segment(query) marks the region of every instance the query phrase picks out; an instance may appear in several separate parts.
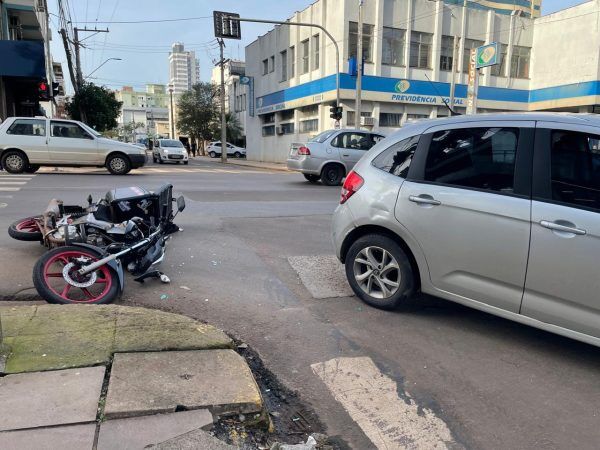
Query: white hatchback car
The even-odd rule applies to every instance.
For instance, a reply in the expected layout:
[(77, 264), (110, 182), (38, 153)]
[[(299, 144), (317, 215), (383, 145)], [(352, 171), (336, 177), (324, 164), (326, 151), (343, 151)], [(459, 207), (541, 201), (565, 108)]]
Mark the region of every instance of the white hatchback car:
[(186, 165), (189, 163), (189, 159), (187, 151), (181, 141), (174, 139), (158, 139), (154, 141), (152, 158), (153, 156), (153, 162), (162, 164), (166, 162), (173, 162), (178, 164), (182, 162)]
[(82, 122), (71, 120), (22, 117), (7, 118), (0, 126), (0, 161), (3, 168), (10, 173), (34, 173), (42, 166), (66, 166), (79, 167), (83, 166), (106, 167), (112, 174), (121, 175), (128, 173), (131, 169), (143, 166), (147, 160), (145, 151), (133, 145), (105, 138), (100, 134)]

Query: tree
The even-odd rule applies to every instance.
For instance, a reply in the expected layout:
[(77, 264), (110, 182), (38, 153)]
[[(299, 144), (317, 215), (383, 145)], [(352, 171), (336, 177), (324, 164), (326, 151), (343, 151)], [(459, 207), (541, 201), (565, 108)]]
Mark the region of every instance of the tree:
[(204, 82), (200, 82), (192, 86), (191, 90), (186, 92), (181, 95), (177, 102), (178, 115), (177, 122), (177, 127), (179, 131), (190, 136), (191, 140), (200, 140), (202, 151), (204, 148), (204, 141), (212, 138), (212, 125), (217, 115), (217, 108), (214, 101), (217, 91), (216, 86), (211, 83)]
[[(232, 113), (226, 113), (226, 124), (227, 140), (230, 142), (238, 143), (241, 139), (243, 135), (243, 131), (239, 121), (236, 115)], [(219, 115), (215, 120), (212, 125), (212, 139), (220, 141), (221, 137), (221, 119)]]
[(77, 94), (74, 95), (71, 101), (66, 104), (66, 109), (70, 117), (74, 119), (83, 121), (99, 132), (103, 132), (117, 127), (117, 117), (119, 116), (122, 103), (117, 100), (114, 93), (103, 86), (98, 86), (92, 83), (84, 83)]

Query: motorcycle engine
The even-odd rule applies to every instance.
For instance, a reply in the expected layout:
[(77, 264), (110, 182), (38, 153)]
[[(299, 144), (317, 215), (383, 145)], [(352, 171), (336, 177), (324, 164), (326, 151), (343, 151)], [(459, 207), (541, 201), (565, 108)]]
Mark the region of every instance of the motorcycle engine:
[(87, 235), (86, 243), (98, 247), (102, 247), (100, 248), (107, 246), (108, 244), (107, 240), (101, 235), (96, 233), (92, 233)]

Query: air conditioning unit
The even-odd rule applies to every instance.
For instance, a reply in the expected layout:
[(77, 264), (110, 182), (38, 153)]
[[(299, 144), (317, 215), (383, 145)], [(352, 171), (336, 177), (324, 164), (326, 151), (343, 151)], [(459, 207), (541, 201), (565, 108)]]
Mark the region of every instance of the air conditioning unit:
[(276, 134), (278, 135), (282, 135), (284, 134), (283, 127), (281, 126), (277, 126), (276, 129)]
[(361, 118), (360, 122), (361, 126), (374, 126), (375, 124), (375, 119), (372, 117), (361, 117)]

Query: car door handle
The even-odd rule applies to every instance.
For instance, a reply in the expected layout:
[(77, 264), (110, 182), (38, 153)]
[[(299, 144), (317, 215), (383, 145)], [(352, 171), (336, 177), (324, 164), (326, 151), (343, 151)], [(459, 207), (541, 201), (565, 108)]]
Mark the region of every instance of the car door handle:
[(409, 196), (409, 201), (419, 204), (437, 206), (441, 205), (441, 202), (428, 195), (424, 195), (416, 196), (413, 195)]
[(551, 230), (556, 231), (578, 235), (586, 235), (587, 233), (585, 230), (577, 228), (575, 225), (565, 221), (564, 224), (542, 220), (539, 224), (543, 227)]
[(344, 154), (341, 156), (347, 157), (351, 155), (348, 154)]

